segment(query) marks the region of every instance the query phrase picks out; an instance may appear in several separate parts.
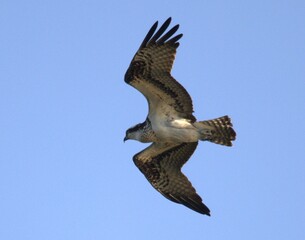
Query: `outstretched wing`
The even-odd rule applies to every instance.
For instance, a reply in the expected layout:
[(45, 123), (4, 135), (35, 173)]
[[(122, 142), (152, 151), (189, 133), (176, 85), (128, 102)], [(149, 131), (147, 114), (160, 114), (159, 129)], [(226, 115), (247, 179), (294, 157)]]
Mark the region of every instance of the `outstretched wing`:
[(175, 26), (166, 32), (171, 20), (169, 17), (156, 33), (155, 32), (159, 23), (157, 22), (152, 26), (130, 64), (130, 65), (125, 75), (125, 82), (129, 84), (141, 92), (146, 98), (149, 104), (149, 117), (156, 114), (161, 117), (166, 112), (173, 116), (185, 118), (195, 121), (195, 117), (192, 115), (193, 111), (192, 101), (190, 96), (183, 86), (178, 83), (170, 74), (177, 49), (179, 45), (178, 40), (182, 37), (182, 33), (172, 37), (178, 29), (179, 25)]
[(185, 175), (181, 171), (183, 164), (188, 160), (195, 150), (199, 142), (193, 142), (191, 143), (181, 143), (174, 145), (170, 144), (156, 143), (151, 144), (150, 146), (134, 156), (133, 160), (136, 165), (145, 176), (155, 189), (171, 201), (182, 204), (191, 209), (202, 214), (210, 215), (210, 210), (204, 205), (200, 196), (196, 192), (192, 185)]

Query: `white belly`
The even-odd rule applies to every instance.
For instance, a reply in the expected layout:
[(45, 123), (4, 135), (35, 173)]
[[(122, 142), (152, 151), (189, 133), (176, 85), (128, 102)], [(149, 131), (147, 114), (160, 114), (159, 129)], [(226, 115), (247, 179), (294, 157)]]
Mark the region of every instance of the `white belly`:
[(158, 138), (162, 141), (169, 142), (195, 142), (199, 140), (199, 135), (198, 130), (194, 127), (192, 123), (185, 119), (176, 119), (174, 120), (160, 123), (156, 124), (156, 123), (152, 124), (152, 127), (157, 137)]

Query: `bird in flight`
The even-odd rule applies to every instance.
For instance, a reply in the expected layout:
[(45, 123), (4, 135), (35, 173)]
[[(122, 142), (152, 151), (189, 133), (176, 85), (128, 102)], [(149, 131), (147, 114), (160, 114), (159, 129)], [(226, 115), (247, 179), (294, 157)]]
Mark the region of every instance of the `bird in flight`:
[(153, 25), (147, 34), (132, 60), (128, 69), (125, 75), (125, 82), (135, 88), (143, 94), (147, 100), (149, 107), (148, 115), (145, 121), (130, 128), (126, 131), (126, 135), (124, 141), (131, 139), (145, 143), (152, 142), (152, 144), (140, 152), (133, 156), (133, 160), (135, 164), (144, 175), (154, 188), (171, 201), (182, 204), (191, 209), (202, 214), (210, 215), (210, 211), (187, 178), (181, 171), (182, 166), (187, 162), (196, 149), (199, 140), (204, 141), (208, 141), (227, 146), (232, 146), (232, 141), (235, 140), (236, 135), (229, 117), (225, 116), (211, 120), (201, 121), (197, 121), (193, 114), (193, 109), (192, 100), (185, 88), (174, 79), (171, 74), (172, 67), (179, 44), (178, 40), (182, 37), (182, 34), (175, 35), (180, 25), (176, 25), (167, 31), (171, 21), (169, 17), (157, 31), (158, 21)]

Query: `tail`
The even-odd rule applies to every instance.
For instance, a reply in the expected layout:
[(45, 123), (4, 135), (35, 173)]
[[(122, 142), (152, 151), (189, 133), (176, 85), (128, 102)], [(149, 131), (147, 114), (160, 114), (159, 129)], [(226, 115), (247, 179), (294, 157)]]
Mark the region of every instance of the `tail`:
[(236, 133), (232, 127), (233, 126), (229, 117), (228, 116), (224, 116), (219, 118), (205, 121), (195, 122), (196, 126), (199, 130), (201, 135), (199, 140), (207, 140), (214, 143), (223, 145), (228, 146), (232, 146), (232, 141), (234, 141), (236, 137)]

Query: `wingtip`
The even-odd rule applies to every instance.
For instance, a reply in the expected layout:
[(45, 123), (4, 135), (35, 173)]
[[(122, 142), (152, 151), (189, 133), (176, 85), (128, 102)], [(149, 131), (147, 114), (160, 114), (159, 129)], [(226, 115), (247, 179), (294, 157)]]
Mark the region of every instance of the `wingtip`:
[[(172, 17), (168, 17), (164, 23), (168, 24), (168, 26), (171, 22), (172, 21)], [(154, 25), (158, 25), (159, 21), (158, 23), (158, 19), (154, 24)]]
[(159, 21), (158, 23), (158, 19), (153, 25), (152, 28), (157, 28)]
[(203, 210), (201, 209), (198, 211), (194, 209), (193, 210), (203, 215), (206, 215), (210, 217), (211, 216), (210, 211), (209, 209), (205, 209)]
[(203, 204), (205, 206), (201, 208), (199, 212), (198, 210), (198, 212), (204, 215), (206, 215), (210, 217), (211, 216), (209, 208), (207, 207)]

